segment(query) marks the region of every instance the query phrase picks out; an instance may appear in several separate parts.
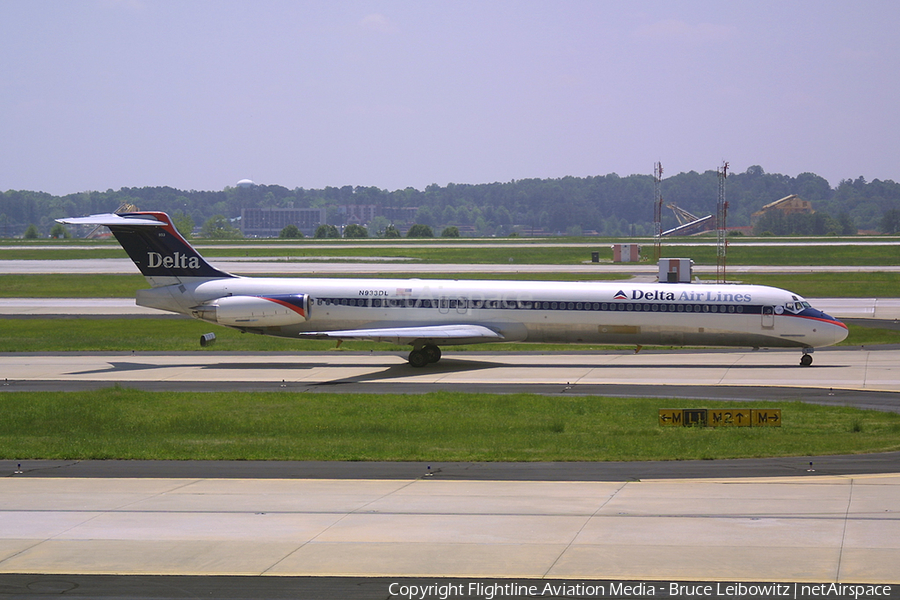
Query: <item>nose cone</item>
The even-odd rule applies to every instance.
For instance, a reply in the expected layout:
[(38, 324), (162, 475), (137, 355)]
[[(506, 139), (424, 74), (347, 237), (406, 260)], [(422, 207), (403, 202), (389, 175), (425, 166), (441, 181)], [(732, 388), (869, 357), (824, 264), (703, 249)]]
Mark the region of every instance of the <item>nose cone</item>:
[(825, 346), (837, 344), (847, 338), (849, 331), (846, 325), (839, 320), (819, 310), (810, 308), (803, 311), (800, 315), (814, 320), (818, 322), (815, 327), (814, 338), (816, 341), (815, 346)]
[(826, 314), (825, 316), (828, 321), (828, 328), (831, 332), (833, 336), (833, 340), (829, 343), (836, 344), (841, 342), (847, 338), (849, 334), (849, 330), (846, 324)]

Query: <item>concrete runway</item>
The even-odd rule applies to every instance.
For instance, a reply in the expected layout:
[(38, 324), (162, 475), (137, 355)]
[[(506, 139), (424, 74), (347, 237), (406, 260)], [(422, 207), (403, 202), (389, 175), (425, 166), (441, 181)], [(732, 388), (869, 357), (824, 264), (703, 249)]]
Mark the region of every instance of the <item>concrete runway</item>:
[(491, 577), (534, 579), (666, 581), (670, 580), (900, 583), (900, 475), (880, 475), (605, 482), (487, 481), (450, 481), (425, 477), (390, 480), (180, 479), (0, 478), (0, 569), (1, 573), (172, 575), (198, 575), (474, 578)]
[(785, 390), (826, 389), (831, 393), (900, 393), (900, 348), (875, 348), (821, 349), (815, 353), (813, 367), (799, 367), (800, 351), (746, 351), (684, 350), (672, 351), (552, 353), (447, 352), (440, 362), (422, 369), (410, 368), (403, 354), (375, 352), (277, 353), (230, 353), (202, 351), (181, 353), (111, 353), (5, 354), (0, 357), (0, 381), (5, 391), (20, 389), (81, 389), (119, 384), (159, 390), (251, 389), (309, 391), (326, 388), (332, 391), (356, 391), (369, 386), (387, 386), (399, 392), (445, 389), (488, 390), (502, 388), (523, 390), (531, 386), (557, 393), (591, 393), (594, 388), (613, 386), (641, 386), (663, 396), (668, 388), (756, 389), (760, 386)]

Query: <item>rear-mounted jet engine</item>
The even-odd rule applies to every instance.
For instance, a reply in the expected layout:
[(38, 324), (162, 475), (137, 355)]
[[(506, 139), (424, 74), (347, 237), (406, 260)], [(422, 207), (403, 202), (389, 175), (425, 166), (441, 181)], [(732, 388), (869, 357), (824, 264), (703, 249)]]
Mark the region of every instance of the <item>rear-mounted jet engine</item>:
[(307, 320), (309, 315), (308, 294), (293, 294), (291, 295), (259, 296), (227, 296), (193, 307), (192, 315), (197, 318), (222, 325), (238, 327), (272, 327), (287, 326), (301, 323)]

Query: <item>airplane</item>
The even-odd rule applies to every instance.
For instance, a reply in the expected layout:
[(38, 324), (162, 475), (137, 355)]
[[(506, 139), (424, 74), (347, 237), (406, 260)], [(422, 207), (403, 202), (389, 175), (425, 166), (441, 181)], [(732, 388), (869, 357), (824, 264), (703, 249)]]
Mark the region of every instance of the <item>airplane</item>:
[(152, 287), (135, 293), (137, 305), (178, 313), (245, 332), (289, 338), (379, 341), (411, 346), (408, 363), (417, 369), (441, 360), (440, 346), (497, 342), (577, 343), (622, 345), (705, 346), (801, 349), (801, 366), (811, 366), (813, 349), (838, 343), (848, 336), (847, 325), (815, 308), (797, 294), (770, 286), (727, 284), (595, 282), (481, 281), (458, 280), (242, 277), (214, 268), (179, 234), (167, 213), (143, 211), (58, 219), (61, 224), (107, 226)]

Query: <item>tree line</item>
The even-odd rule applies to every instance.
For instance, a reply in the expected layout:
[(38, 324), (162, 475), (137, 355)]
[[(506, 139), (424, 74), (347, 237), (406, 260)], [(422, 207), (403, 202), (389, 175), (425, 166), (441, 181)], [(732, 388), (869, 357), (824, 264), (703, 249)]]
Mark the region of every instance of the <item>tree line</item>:
[[(650, 175), (631, 175), (622, 177), (614, 173), (599, 176), (516, 180), (504, 183), (431, 185), (422, 190), (412, 188), (390, 191), (374, 187), (351, 186), (309, 189), (267, 185), (228, 187), (221, 191), (187, 191), (166, 187), (127, 188), (56, 196), (41, 192), (9, 190), (0, 194), (0, 237), (20, 236), (32, 223), (42, 236), (49, 234), (56, 218), (113, 211), (125, 202), (146, 210), (162, 210), (191, 223), (203, 224), (221, 217), (238, 228), (241, 208), (326, 208), (327, 225), (347, 226), (341, 205), (376, 205), (383, 216), (373, 224), (365, 224), (370, 237), (386, 231), (398, 209), (416, 207), (414, 222), (440, 231), (453, 225), (468, 234), (495, 236), (542, 234), (578, 235), (593, 232), (606, 236), (651, 236), (654, 231), (654, 178)], [(900, 184), (890, 180), (846, 179), (833, 188), (823, 177), (807, 172), (794, 177), (766, 172), (759, 166), (752, 166), (742, 173), (730, 173), (725, 183), (729, 227), (751, 225), (751, 215), (769, 203), (794, 193), (811, 202), (816, 213), (793, 219), (770, 218), (757, 233), (789, 234), (848, 234), (859, 230), (900, 233)], [(718, 172), (712, 170), (701, 173), (693, 171), (665, 178), (660, 186), (665, 205), (671, 203), (698, 216), (717, 213)], [(662, 230), (678, 225), (672, 211), (663, 209)]]

